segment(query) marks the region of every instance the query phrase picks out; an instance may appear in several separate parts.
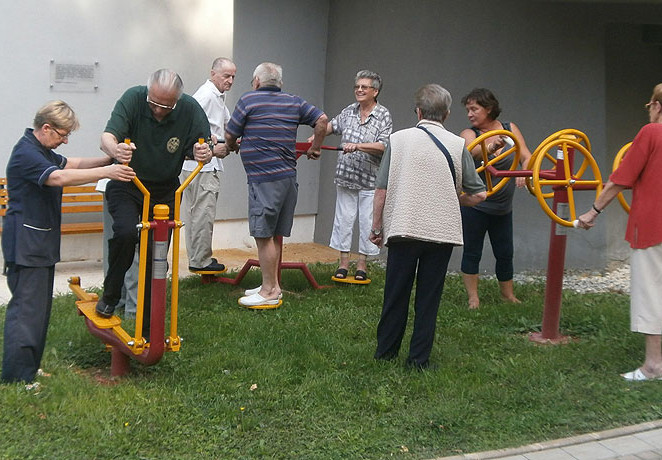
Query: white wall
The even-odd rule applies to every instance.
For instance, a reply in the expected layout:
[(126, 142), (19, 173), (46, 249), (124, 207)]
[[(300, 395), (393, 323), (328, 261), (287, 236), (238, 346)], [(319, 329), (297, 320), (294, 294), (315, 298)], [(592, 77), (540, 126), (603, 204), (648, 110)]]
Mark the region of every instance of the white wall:
[[(0, 60), (4, 69), (0, 74), (0, 85), (3, 89), (3, 108), (0, 112), (0, 167), (4, 171), (9, 154), (25, 128), (31, 126), (35, 111), (48, 100), (63, 99), (74, 107), (82, 124), (80, 130), (71, 136), (69, 144), (57, 150), (68, 156), (100, 156), (99, 139), (116, 100), (130, 86), (143, 85), (154, 70), (165, 67), (179, 72), (185, 84), (185, 92), (192, 94), (208, 76), (212, 61), (217, 56), (232, 54), (233, 19), (233, 0), (123, 0), (103, 1), (81, 0), (25, 0), (18, 2), (3, 2), (0, 18)], [(94, 92), (62, 92), (49, 89), (51, 59), (61, 63), (91, 64), (98, 62), (98, 90)]]
[[(257, 0), (184, 0), (115, 0), (111, 2), (88, 0), (28, 0), (20, 2), (5, 2), (0, 20), (0, 56), (4, 71), (0, 75), (4, 103), (0, 115), (0, 164), (3, 176), (9, 154), (25, 128), (30, 126), (36, 110), (49, 99), (63, 99), (73, 106), (81, 120), (81, 128), (57, 151), (68, 156), (100, 156), (99, 139), (116, 100), (130, 86), (145, 84), (150, 73), (161, 67), (171, 68), (182, 75), (186, 92), (191, 94), (208, 78), (212, 60), (220, 55), (232, 58), (237, 63), (237, 78), (227, 100), (230, 111), (242, 93), (249, 90), (253, 69), (262, 61), (272, 61), (284, 66), (284, 91), (292, 92), (321, 107), (323, 102), (328, 14), (328, 1), (306, 2), (295, 0), (279, 0), (277, 7)], [(214, 243), (220, 247), (245, 246), (248, 233), (241, 226), (247, 212), (246, 177), (240, 158), (234, 155), (225, 160), (217, 217), (229, 223), (217, 222)], [(319, 163), (302, 158), (298, 166), (299, 199), (295, 232), (291, 241), (311, 241), (318, 206)], [(49, 88), (51, 60), (71, 64), (98, 64), (98, 90), (91, 92), (62, 92)], [(303, 126), (299, 131), (299, 140), (305, 140), (313, 130)], [(68, 259), (66, 241), (63, 245), (63, 257)], [(97, 258), (98, 254), (90, 249), (90, 258)], [(72, 258), (79, 258), (80, 254), (69, 251)]]

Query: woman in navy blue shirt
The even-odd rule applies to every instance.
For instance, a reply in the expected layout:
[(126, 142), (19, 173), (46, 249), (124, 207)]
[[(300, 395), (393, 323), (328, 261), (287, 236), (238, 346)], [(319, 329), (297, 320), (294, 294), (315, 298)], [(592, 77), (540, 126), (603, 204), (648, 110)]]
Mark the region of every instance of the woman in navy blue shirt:
[(106, 156), (95, 158), (66, 158), (52, 150), (69, 141), (69, 136), (79, 125), (75, 112), (64, 101), (50, 101), (38, 111), (33, 122), (34, 129), (27, 129), (12, 151), (6, 170), (8, 191), (10, 198), (3, 224), (2, 247), (8, 284), (12, 295), (7, 307), (4, 331), (4, 344), (1, 381), (6, 382), (33, 381), (38, 370), (43, 353), (52, 303), (55, 264), (60, 260), (60, 235), (62, 190), (63, 186), (84, 184), (104, 178), (129, 181), (134, 177), (133, 170), (127, 166), (115, 164)]

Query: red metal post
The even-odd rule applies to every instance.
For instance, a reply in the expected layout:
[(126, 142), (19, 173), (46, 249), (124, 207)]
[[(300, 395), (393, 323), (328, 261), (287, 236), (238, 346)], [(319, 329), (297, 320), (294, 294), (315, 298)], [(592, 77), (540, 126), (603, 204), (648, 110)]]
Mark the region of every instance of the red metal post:
[(156, 205), (154, 208), (154, 221), (150, 222), (150, 229), (152, 230), (153, 244), (153, 252), (151, 294), (150, 331), (150, 354), (162, 356), (164, 347), (165, 326), (167, 273), (168, 265), (167, 261), (168, 245), (168, 237), (169, 229), (175, 224), (168, 220), (169, 214), (169, 208), (165, 205)]
[(125, 354), (118, 346), (111, 346), (111, 370), (110, 372), (112, 377), (120, 377), (126, 375), (130, 372), (130, 359), (129, 355)]
[[(542, 324), (542, 329), (540, 333), (531, 333), (530, 338), (533, 342), (556, 344), (568, 342), (569, 338), (559, 333), (563, 280), (567, 237), (564, 228), (552, 220), (551, 225), (545, 296)], [(568, 162), (571, 172), (573, 168), (574, 149), (568, 148), (567, 153), (569, 158), (565, 158), (562, 150), (557, 151), (556, 179), (565, 180), (564, 162)], [(559, 215), (559, 206), (567, 206), (568, 200), (567, 188), (558, 185), (554, 190), (553, 213)]]

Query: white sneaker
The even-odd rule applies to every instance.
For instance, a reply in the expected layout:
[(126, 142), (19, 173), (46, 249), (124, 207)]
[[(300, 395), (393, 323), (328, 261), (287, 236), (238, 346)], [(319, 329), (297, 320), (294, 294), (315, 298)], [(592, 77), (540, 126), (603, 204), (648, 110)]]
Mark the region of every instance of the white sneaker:
[(261, 289), (261, 285), (255, 288), (245, 290), (245, 296), (251, 296), (251, 295), (259, 293), (259, 292)]
[[(262, 286), (261, 285), (255, 288), (245, 290), (245, 296), (251, 296), (260, 292)], [(281, 292), (278, 297), (278, 299), (282, 299), (282, 292)]]
[(277, 299), (268, 300), (262, 297), (258, 292), (249, 296), (242, 297), (239, 299), (239, 303), (244, 306), (253, 306), (274, 305), (278, 305), (281, 300)]

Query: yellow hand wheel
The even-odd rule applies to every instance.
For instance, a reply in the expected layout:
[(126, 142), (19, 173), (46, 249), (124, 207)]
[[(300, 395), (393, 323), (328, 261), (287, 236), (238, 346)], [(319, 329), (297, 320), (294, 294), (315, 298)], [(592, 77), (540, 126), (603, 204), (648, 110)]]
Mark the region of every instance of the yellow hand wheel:
[[(527, 165), (527, 169), (531, 170), (532, 169), (538, 155), (544, 155), (549, 162), (543, 165), (550, 166), (546, 169), (554, 169), (556, 165), (556, 157), (548, 152), (549, 149), (543, 150), (543, 147), (550, 143), (552, 141), (558, 139), (570, 139), (584, 145), (589, 152), (591, 151), (591, 147), (590, 142), (586, 134), (576, 129), (563, 129), (552, 134), (542, 141), (533, 153)], [(528, 190), (532, 195), (536, 195), (530, 178), (526, 178), (525, 183)], [(578, 173), (588, 166), (588, 163), (584, 162), (579, 169)], [(545, 196), (546, 199), (553, 197), (553, 191)]]
[[(616, 170), (620, 165), (627, 152), (633, 143), (631, 142), (624, 145), (619, 151), (616, 155), (614, 159), (612, 168), (612, 172)], [(630, 211), (630, 206), (625, 197), (621, 191), (617, 196), (619, 202), (628, 215)]]
[[(532, 168), (533, 172), (532, 184), (535, 195), (544, 212), (558, 224), (568, 227), (573, 227), (573, 221), (577, 219), (574, 193), (576, 188), (583, 190), (594, 188), (596, 199), (602, 189), (602, 180), (599, 168), (597, 164), (587, 148), (575, 140), (558, 138), (541, 147), (541, 152), (546, 152), (537, 156)], [(552, 149), (567, 160), (569, 149), (574, 149), (575, 157), (580, 153), (583, 157), (582, 165), (575, 174), (571, 174), (569, 161), (563, 161), (563, 178), (549, 178), (544, 174), (541, 178), (541, 166)], [(552, 198), (556, 187), (565, 187), (568, 195), (569, 221), (556, 214), (546, 201)], [(592, 171), (592, 177), (587, 173)]]
[[(487, 190), (487, 196), (491, 196), (506, 185), (510, 177), (494, 178), (486, 167), (493, 165), (512, 155), (513, 159), (508, 170), (516, 170), (519, 163), (520, 147), (519, 142), (512, 132), (505, 130), (493, 130), (485, 133), (479, 136), (467, 146), (467, 150), (472, 151), (476, 146), (480, 145), (482, 154), (482, 165), (476, 169), (477, 173), (485, 172), (485, 183)], [(507, 137), (513, 142), (507, 142), (508, 145), (513, 144), (505, 149), (496, 155), (490, 155), (487, 146), (487, 139), (495, 136)], [(493, 182), (497, 182), (495, 186)]]

